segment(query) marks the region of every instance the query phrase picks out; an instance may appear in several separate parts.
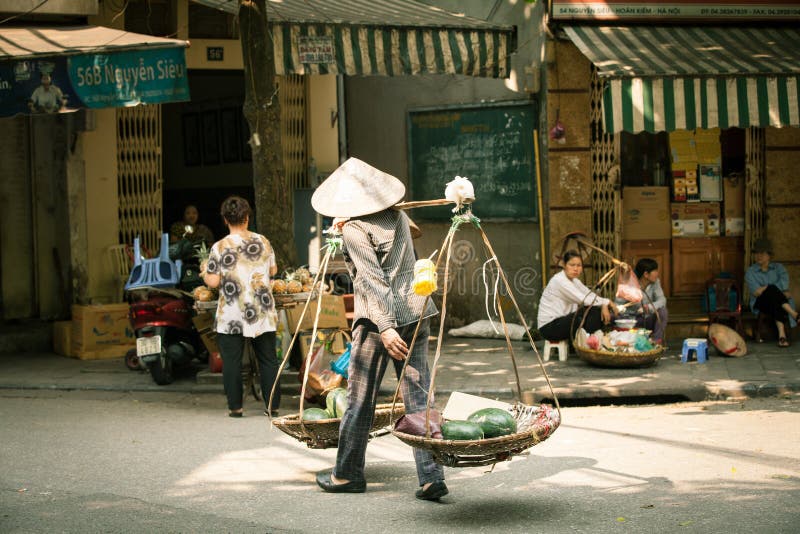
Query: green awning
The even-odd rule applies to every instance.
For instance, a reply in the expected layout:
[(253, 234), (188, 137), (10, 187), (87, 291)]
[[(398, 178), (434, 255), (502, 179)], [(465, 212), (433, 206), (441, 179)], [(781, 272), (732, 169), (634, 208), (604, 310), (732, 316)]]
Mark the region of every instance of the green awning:
[(604, 127), (607, 132), (652, 132), (704, 128), (800, 126), (800, 30), (792, 28), (676, 27), (638, 26), (619, 27), (599, 26), (573, 26), (565, 28), (567, 35), (597, 68), (598, 75), (606, 81), (603, 98)]
[[(419, 74), (455, 74), (500, 78), (509, 76), (510, 56), (515, 48), (515, 28), (453, 13), (412, 0), (267, 0), (267, 18), (273, 42), (276, 74), (414, 75)], [(192, 0), (197, 3), (238, 14), (239, 0)]]

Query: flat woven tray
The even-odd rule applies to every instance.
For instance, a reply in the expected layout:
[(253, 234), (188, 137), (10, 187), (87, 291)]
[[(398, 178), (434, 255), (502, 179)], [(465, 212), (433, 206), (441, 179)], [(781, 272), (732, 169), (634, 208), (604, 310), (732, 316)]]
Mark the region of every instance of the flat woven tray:
[[(272, 424), (288, 435), (306, 444), (309, 448), (316, 449), (334, 448), (338, 446), (340, 418), (328, 419), (316, 421), (300, 421), (300, 414), (294, 414), (272, 420)], [(389, 425), (391, 419), (396, 420), (404, 414), (404, 408), (402, 404), (395, 405), (393, 418), (392, 414), (392, 403), (377, 404), (374, 419), (370, 432), (375, 432)]]
[(277, 293), (273, 294), (276, 304), (280, 305), (293, 303), (304, 302), (310, 298), (315, 298), (318, 292), (314, 291), (312, 292), (288, 293)]
[(392, 434), (410, 446), (431, 451), (436, 462), (449, 467), (464, 467), (489, 465), (506, 460), (547, 439), (560, 425), (560, 416), (558, 411), (549, 405), (529, 406), (517, 402), (513, 407), (513, 415), (518, 425), (516, 433), (504, 436), (479, 440), (453, 440), (437, 439), (408, 434), (393, 430)]
[(635, 353), (624, 353), (601, 350), (590, 349), (574, 345), (575, 350), (581, 359), (593, 365), (601, 367), (630, 368), (644, 367), (652, 365), (656, 362), (665, 351), (664, 347), (659, 346), (650, 351)]
[(208, 301), (200, 301), (196, 300), (195, 305), (198, 310), (216, 310), (218, 305), (218, 300)]

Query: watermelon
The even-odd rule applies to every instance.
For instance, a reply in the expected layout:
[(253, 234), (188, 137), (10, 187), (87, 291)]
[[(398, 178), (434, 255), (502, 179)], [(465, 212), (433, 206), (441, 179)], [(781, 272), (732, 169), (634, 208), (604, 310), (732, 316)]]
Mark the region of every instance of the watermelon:
[(332, 417), (326, 410), (319, 408), (309, 408), (304, 410), (302, 416), (302, 421), (315, 421), (329, 419)]
[(471, 422), (476, 423), (480, 426), (486, 438), (498, 437), (515, 433), (517, 429), (517, 423), (511, 414), (506, 410), (498, 408), (486, 408), (476, 411), (466, 419)]
[(452, 420), (446, 422), (441, 425), (441, 428), (443, 439), (452, 440), (479, 440), (484, 438), (484, 434), (480, 426), (476, 423), (459, 420)]
[(336, 388), (329, 392), (326, 397), (326, 408), (331, 417), (336, 418), (341, 418), (347, 408), (347, 391), (343, 388)]

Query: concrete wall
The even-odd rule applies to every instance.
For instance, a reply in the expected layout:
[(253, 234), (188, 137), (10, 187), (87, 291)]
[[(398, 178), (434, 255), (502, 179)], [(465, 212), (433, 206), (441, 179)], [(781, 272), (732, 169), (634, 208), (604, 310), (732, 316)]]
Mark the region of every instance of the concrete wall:
[[(532, 38), (540, 24), (542, 6), (502, 0), (494, 11), (492, 2), (455, 2), (429, 1), (425, 3), (483, 18), (494, 12), (491, 21), (519, 25), (521, 48), (512, 58), (513, 75), (508, 79), (500, 80), (447, 75), (395, 77), (350, 77), (345, 80), (348, 155), (358, 157), (407, 182), (408, 175), (406, 118), (409, 110), (422, 107), (454, 105), (509, 100), (528, 100), (539, 82), (538, 65), (543, 53), (543, 41)], [(538, 222), (496, 222), (487, 221), (484, 228), (508, 277), (528, 323), (535, 322), (535, 311), (541, 289), (541, 265)], [(448, 295), (447, 327), (456, 326), (486, 318), (482, 272), (482, 265), (486, 258), (479, 235), (472, 228), (462, 227), (458, 234), (453, 256), (460, 259), (453, 267), (458, 282)], [(438, 223), (420, 223), (424, 235), (415, 242), (419, 257), (427, 256), (440, 247), (450, 225)], [(519, 322), (517, 317), (508, 317), (510, 321)], [(503, 298), (504, 306), (509, 306), (509, 301)]]
[[(542, 106), (546, 110), (545, 125), (542, 129), (542, 140), (545, 145), (545, 174), (547, 178), (547, 197), (545, 211), (548, 215), (548, 257), (552, 260), (554, 250), (565, 234), (577, 231), (591, 235), (591, 205), (592, 183), (589, 117), (590, 113), (590, 103), (591, 63), (571, 42), (551, 41), (545, 76), (546, 104)], [(556, 123), (557, 116), (567, 131), (562, 143), (550, 139), (549, 131)], [(559, 268), (554, 261), (551, 265), (551, 274), (558, 272)]]
[(82, 133), (82, 144), (85, 169), (86, 234), (88, 281), (88, 298), (90, 302), (115, 302), (119, 300), (117, 283), (114, 277), (110, 260), (106, 251), (109, 246), (117, 244), (119, 239), (117, 158), (116, 109), (100, 109), (95, 111), (95, 129)]
[(772, 242), (774, 249), (774, 258), (785, 266), (789, 272), (791, 283), (790, 287), (796, 302), (800, 302), (800, 250), (797, 246), (797, 230), (800, 226), (800, 191), (797, 187), (797, 170), (800, 166), (800, 128), (766, 128), (765, 133), (766, 156), (765, 160), (766, 220), (767, 236)]
[(309, 77), (308, 122), (308, 150), (309, 156), (314, 158), (317, 169), (321, 175), (325, 176), (339, 166), (339, 149), (338, 136), (339, 130), (338, 119), (337, 85), (335, 76), (314, 75)]
[(9, 13), (25, 13), (30, 11), (35, 8), (35, 14), (58, 15), (94, 15), (98, 13), (98, 8), (99, 0), (50, 0), (46, 2), (39, 0), (4, 0), (0, 5), (0, 12)]

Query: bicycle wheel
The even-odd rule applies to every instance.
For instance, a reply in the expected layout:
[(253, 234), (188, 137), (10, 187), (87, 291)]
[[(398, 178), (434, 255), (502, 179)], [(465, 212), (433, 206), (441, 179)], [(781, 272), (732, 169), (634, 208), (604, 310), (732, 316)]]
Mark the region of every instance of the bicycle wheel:
[(259, 368), (255, 353), (251, 345), (248, 342), (245, 347), (246, 357), (243, 366), (243, 379), (244, 393), (244, 397), (251, 393), (255, 400), (259, 401), (263, 401), (263, 394), (261, 386)]

